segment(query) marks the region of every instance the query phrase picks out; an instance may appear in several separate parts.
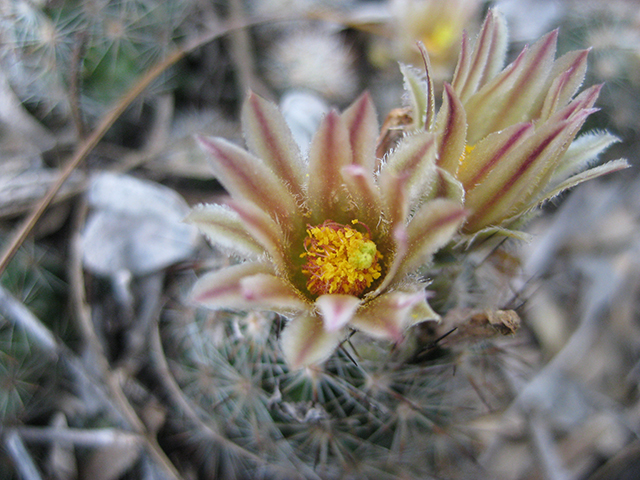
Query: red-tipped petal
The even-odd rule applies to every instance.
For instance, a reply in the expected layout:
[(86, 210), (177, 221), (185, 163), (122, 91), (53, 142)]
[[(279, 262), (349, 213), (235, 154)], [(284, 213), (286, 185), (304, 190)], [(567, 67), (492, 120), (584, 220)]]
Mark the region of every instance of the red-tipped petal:
[(538, 102), (537, 108), (541, 111), (532, 110), (532, 115), (538, 117), (540, 121), (544, 121), (569, 102), (584, 80), (587, 68), (587, 62), (589, 50), (581, 50), (567, 53), (554, 62), (554, 66), (550, 75), (548, 85), (543, 88), (544, 95)]
[[(523, 55), (517, 62), (519, 68), (512, 69), (508, 75), (497, 77), (464, 103), (468, 113), (468, 119), (474, 137), (468, 141), (475, 143), (480, 138), (491, 132), (500, 130), (512, 124), (523, 121), (529, 118), (546, 83), (553, 66), (558, 36), (557, 30), (544, 36), (530, 48), (525, 50)], [(499, 88), (495, 88), (497, 84), (501, 84)]]

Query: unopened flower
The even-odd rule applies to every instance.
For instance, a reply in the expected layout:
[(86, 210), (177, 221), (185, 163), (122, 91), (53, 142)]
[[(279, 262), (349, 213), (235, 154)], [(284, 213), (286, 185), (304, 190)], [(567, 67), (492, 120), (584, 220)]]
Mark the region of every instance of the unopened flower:
[(378, 130), (375, 110), (368, 94), (363, 95), (342, 114), (332, 111), (325, 116), (311, 143), (307, 160), (303, 159), (281, 114), (276, 106), (251, 93), (244, 106), (242, 120), (249, 152), (220, 138), (200, 138), (202, 145), (212, 155), (215, 174), (232, 198), (224, 205), (205, 205), (193, 210), (187, 220), (199, 226), (214, 244), (241, 258), (242, 262), (205, 275), (194, 287), (193, 297), (197, 302), (212, 308), (275, 311), (290, 320), (281, 335), (283, 353), (292, 367), (301, 367), (326, 359), (352, 328), (375, 337), (399, 341), (407, 327), (422, 321), (438, 318), (426, 302), (425, 283), (412, 273), (430, 259), (434, 252), (449, 242), (464, 220), (465, 212), (458, 202), (446, 199), (431, 199), (425, 186), (433, 185), (436, 175), (436, 139), (433, 133), (421, 132), (407, 137), (383, 163), (374, 155)]
[(432, 65), (432, 74), (437, 79), (444, 79), (450, 76), (455, 66), (460, 37), (465, 29), (477, 30), (479, 25), (481, 4), (481, 0), (391, 0), (389, 4), (390, 12), (387, 14), (391, 22), (390, 42), (374, 42), (372, 57), (374, 63), (383, 63), (385, 59), (394, 59), (414, 65), (421, 65), (421, 59), (416, 46), (416, 41), (421, 41), (429, 53)]
[(470, 211), (463, 230), (470, 234), (515, 228), (525, 215), (555, 195), (586, 180), (628, 166), (623, 159), (583, 171), (601, 152), (618, 139), (607, 133), (599, 132), (586, 134), (573, 141), (587, 117), (597, 109), (593, 108), (602, 85), (593, 86), (576, 95), (584, 79), (587, 63), (588, 50), (572, 51), (556, 59), (557, 30), (547, 34), (530, 47), (526, 47), (511, 64), (503, 68), (507, 46), (506, 27), (502, 18), (496, 11), (489, 11), (473, 49), (469, 44), (468, 37), (463, 36), (458, 63), (451, 83), (444, 86), (442, 106), (436, 117), (434, 110), (433, 87), (427, 59), (427, 88), (410, 69), (404, 68), (405, 80), (413, 100), (413, 128), (438, 134), (438, 165), (443, 185), (462, 187), (465, 207)]

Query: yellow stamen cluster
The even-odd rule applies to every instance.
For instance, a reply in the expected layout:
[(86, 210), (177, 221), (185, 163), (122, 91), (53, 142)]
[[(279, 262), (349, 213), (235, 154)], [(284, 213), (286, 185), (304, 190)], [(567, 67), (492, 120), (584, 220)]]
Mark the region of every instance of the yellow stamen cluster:
[[(376, 244), (371, 240), (368, 233), (363, 233), (349, 226), (327, 220), (322, 225), (308, 227), (304, 245), (306, 251), (300, 256), (308, 258), (301, 271), (307, 276), (307, 288), (312, 295), (331, 294), (345, 294), (359, 296), (381, 275), (381, 266), (379, 261), (383, 256), (378, 252)], [(359, 222), (354, 220), (354, 224)]]

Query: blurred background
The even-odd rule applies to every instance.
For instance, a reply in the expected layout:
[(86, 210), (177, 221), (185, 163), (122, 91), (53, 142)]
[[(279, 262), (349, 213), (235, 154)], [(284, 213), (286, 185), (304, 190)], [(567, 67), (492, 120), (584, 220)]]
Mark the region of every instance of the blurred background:
[[(4, 261), (0, 284), (0, 479), (197, 479), (384, 478), (605, 480), (640, 478), (640, 185), (638, 147), (640, 140), (640, 7), (636, 0), (499, 0), (347, 0), (3, 0), (0, 4), (0, 238)], [(382, 346), (354, 343), (360, 359), (343, 350), (316, 376), (287, 371), (277, 346), (278, 319), (268, 313), (205, 312), (189, 302), (188, 292), (199, 274), (230, 262), (182, 220), (194, 204), (219, 201), (225, 195), (193, 138), (195, 134), (217, 135), (243, 144), (238, 112), (249, 89), (279, 104), (301, 148), (305, 150), (322, 115), (332, 107), (345, 108), (364, 90), (371, 92), (381, 121), (405, 100), (398, 62), (424, 68), (415, 41), (422, 40), (431, 57), (437, 97), (454, 72), (462, 31), (474, 39), (488, 7), (502, 10), (509, 26), (511, 57), (545, 33), (559, 27), (558, 53), (591, 47), (586, 85), (605, 84), (586, 129), (607, 130), (621, 139), (600, 160), (627, 158), (631, 168), (585, 184), (556, 200), (528, 225), (531, 242), (510, 241), (487, 258), (470, 258), (455, 284), (457, 303), (481, 309), (514, 309), (523, 322), (515, 334), (494, 338), (428, 343), (427, 355), (400, 363)]]

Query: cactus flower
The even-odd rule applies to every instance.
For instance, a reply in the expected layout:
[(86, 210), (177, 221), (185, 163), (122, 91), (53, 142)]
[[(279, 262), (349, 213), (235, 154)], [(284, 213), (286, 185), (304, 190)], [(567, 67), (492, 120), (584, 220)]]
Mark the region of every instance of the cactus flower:
[(562, 191), (586, 180), (628, 166), (623, 159), (583, 171), (599, 154), (617, 139), (606, 132), (589, 133), (575, 138), (588, 116), (597, 110), (593, 108), (602, 85), (592, 86), (578, 93), (586, 73), (588, 50), (572, 51), (555, 59), (558, 31), (553, 31), (522, 51), (512, 63), (503, 68), (507, 45), (506, 27), (502, 16), (492, 9), (486, 17), (473, 49), (463, 34), (457, 66), (451, 83), (444, 86), (442, 106), (436, 117), (429, 63), (424, 52), (427, 67), (426, 86), (410, 69), (403, 67), (405, 82), (412, 99), (413, 128), (434, 132), (438, 137), (438, 168), (444, 185), (457, 184), (464, 196), (464, 206), (470, 211), (462, 231), (469, 235), (499, 231), (507, 234), (538, 206)]
[(424, 185), (433, 185), (436, 175), (436, 135), (427, 131), (407, 136), (383, 162), (374, 155), (379, 132), (375, 108), (367, 93), (341, 114), (333, 110), (325, 116), (312, 140), (307, 159), (303, 158), (278, 108), (255, 94), (250, 94), (243, 107), (242, 120), (248, 151), (220, 138), (200, 138), (201, 145), (210, 153), (215, 174), (230, 195), (227, 203), (197, 206), (187, 220), (198, 226), (214, 245), (239, 258), (241, 262), (204, 275), (195, 285), (192, 295), (196, 302), (214, 309), (258, 310), (273, 311), (289, 320), (280, 336), (283, 353), (292, 369), (323, 362), (353, 328), (375, 337), (399, 341), (405, 329), (419, 322), (439, 318), (427, 303), (424, 280), (412, 275), (437, 250), (449, 242), (464, 220), (466, 212), (459, 203), (448, 199), (434, 199), (425, 194)]

